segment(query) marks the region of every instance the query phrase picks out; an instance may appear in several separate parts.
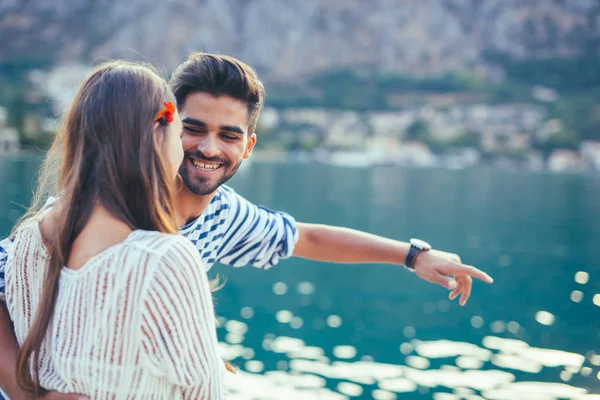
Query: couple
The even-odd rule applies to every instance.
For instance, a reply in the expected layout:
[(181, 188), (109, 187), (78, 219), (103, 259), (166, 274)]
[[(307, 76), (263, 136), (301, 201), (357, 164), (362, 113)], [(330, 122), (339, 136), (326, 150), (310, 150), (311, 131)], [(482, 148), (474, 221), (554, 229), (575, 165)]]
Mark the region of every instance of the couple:
[(57, 202), (21, 222), (11, 239), (3, 242), (4, 263), (0, 255), (0, 278), (6, 273), (6, 300), (10, 316), (0, 312), (0, 386), (14, 400), (34, 393), (49, 398), (75, 398), (61, 393), (81, 393), (94, 398), (223, 398), (225, 366), (217, 354), (214, 311), (206, 271), (216, 261), (235, 266), (250, 264), (264, 269), (291, 255), (327, 262), (405, 264), (422, 278), (451, 289), (450, 299), (461, 295), (461, 306), (469, 298), (473, 276), (491, 283), (491, 278), (474, 267), (463, 265), (457, 255), (430, 249), (423, 241), (404, 243), (348, 229), (295, 222), (291, 216), (257, 207), (222, 185), (234, 174), (243, 160), (251, 155), (256, 139), (254, 130), (264, 99), (264, 90), (253, 69), (233, 58), (208, 54), (194, 54), (173, 73), (170, 87), (148, 68), (119, 61), (97, 67), (81, 86), (45, 163), (43, 176), (52, 176), (54, 154), (62, 151)]

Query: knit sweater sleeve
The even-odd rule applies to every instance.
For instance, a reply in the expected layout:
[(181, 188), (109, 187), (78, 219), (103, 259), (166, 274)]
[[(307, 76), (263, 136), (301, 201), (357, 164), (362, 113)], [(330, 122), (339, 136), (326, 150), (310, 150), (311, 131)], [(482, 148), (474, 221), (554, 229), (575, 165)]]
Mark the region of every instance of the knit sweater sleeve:
[(151, 279), (143, 300), (141, 330), (142, 351), (150, 368), (154, 373), (167, 379), (174, 384), (182, 386), (185, 397), (194, 398), (224, 399), (226, 395), (224, 384), (224, 363), (218, 354), (218, 343), (216, 333), (216, 322), (212, 297), (207, 276), (197, 251), (187, 239), (173, 235), (173, 245), (164, 254)]

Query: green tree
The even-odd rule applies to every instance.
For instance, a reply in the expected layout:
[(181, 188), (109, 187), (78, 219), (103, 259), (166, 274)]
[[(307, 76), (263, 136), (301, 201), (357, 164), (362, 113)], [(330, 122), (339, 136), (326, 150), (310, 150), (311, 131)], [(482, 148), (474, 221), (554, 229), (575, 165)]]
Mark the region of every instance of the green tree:
[(405, 137), (407, 140), (411, 140), (424, 141), (429, 140), (430, 136), (430, 126), (426, 121), (419, 119), (414, 122), (406, 129), (406, 133)]

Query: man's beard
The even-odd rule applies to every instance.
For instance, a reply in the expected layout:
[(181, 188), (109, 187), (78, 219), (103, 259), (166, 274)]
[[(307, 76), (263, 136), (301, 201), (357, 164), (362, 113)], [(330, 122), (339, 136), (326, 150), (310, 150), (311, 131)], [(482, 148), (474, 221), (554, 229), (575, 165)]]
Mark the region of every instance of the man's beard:
[[(224, 172), (216, 183), (211, 183), (210, 179), (202, 178), (193, 178), (188, 172), (185, 160), (179, 170), (179, 173), (183, 182), (191, 192), (197, 195), (207, 195), (211, 194), (235, 175), (243, 160), (241, 160), (238, 164), (230, 168), (230, 162), (224, 162), (222, 166)], [(201, 159), (209, 160), (208, 158), (197, 157)], [(188, 167), (193, 169), (193, 166)]]

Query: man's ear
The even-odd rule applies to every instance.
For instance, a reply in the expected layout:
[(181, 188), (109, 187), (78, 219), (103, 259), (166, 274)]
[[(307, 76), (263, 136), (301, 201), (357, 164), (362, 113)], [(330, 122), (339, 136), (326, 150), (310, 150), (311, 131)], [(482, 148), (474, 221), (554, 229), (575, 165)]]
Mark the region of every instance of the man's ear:
[(248, 159), (251, 155), (255, 146), (257, 139), (256, 133), (252, 133), (249, 138), (246, 147), (243, 158)]

